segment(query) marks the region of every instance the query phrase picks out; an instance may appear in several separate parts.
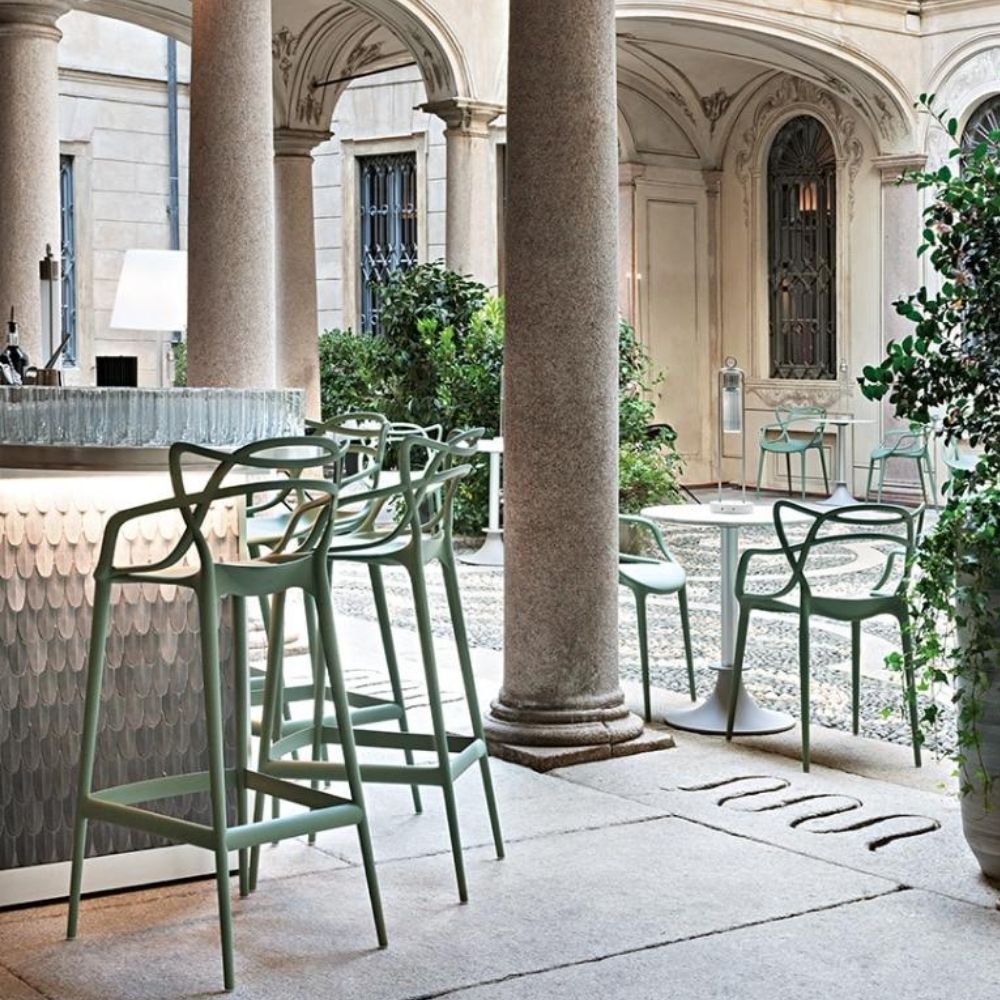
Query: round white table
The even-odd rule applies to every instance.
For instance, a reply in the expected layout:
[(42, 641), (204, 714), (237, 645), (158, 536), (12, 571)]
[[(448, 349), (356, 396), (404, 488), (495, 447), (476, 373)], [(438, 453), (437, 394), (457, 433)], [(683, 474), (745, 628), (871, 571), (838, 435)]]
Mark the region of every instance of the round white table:
[(494, 438), (482, 439), (477, 443), (477, 452), (489, 454), (489, 491), (488, 524), (485, 530), (486, 539), (483, 544), (476, 552), (460, 556), (459, 560), (467, 564), (499, 567), (504, 565), (503, 534), (500, 524), (501, 460), (503, 449), (503, 438), (499, 436)]
[[(702, 703), (692, 708), (672, 711), (665, 714), (665, 722), (674, 728), (705, 734), (725, 734), (731, 692), (738, 617), (735, 584), (739, 558), (739, 532), (742, 527), (773, 526), (772, 505), (757, 503), (749, 514), (732, 514), (714, 513), (706, 503), (657, 506), (642, 510), (644, 515), (662, 523), (715, 528), (720, 529), (721, 579), (721, 663), (717, 670), (717, 681), (712, 694)], [(741, 683), (738, 693), (734, 735), (762, 735), (782, 732), (793, 727), (796, 721), (786, 714), (763, 708), (756, 704)], [(808, 515), (789, 512), (785, 515), (785, 523), (809, 521)]]
[(837, 478), (834, 489), (828, 498), (819, 502), (826, 506), (836, 507), (849, 506), (859, 503), (848, 486), (848, 473), (846, 439), (846, 428), (862, 424), (872, 424), (874, 420), (843, 415), (839, 416), (835, 415), (826, 417), (826, 423), (837, 427), (838, 447)]

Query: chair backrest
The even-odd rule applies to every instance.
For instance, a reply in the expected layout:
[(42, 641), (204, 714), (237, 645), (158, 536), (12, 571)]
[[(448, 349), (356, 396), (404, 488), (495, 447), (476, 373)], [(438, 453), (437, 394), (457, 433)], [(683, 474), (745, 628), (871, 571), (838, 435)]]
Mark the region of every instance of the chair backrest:
[(819, 440), (825, 430), (826, 410), (823, 406), (805, 405), (788, 405), (786, 406), (777, 406), (774, 411), (780, 435), (780, 440), (788, 440), (796, 422), (803, 421), (811, 421), (812, 425), (813, 441)]
[[(812, 592), (808, 574), (810, 559), (815, 551), (856, 542), (887, 545), (886, 560), (890, 563), (902, 553), (903, 561), (897, 591), (904, 589), (909, 578), (912, 558), (923, 521), (923, 507), (912, 511), (896, 505), (878, 503), (853, 505), (821, 511), (791, 501), (781, 500), (775, 503), (773, 513), (776, 534), (793, 573), (792, 586), (798, 585), (805, 596)], [(789, 529), (802, 524), (802, 515), (811, 519), (802, 542), (792, 542)], [(882, 583), (889, 573), (883, 572)]]
[(906, 428), (896, 428), (886, 431), (880, 443), (881, 449), (890, 449), (895, 453), (905, 454), (912, 457), (918, 454), (926, 454), (930, 436), (933, 430), (932, 426), (912, 423)]
[[(174, 494), (173, 506), (182, 516), (186, 528), (172, 551), (151, 569), (166, 568), (179, 562), (193, 546), (204, 568), (214, 562), (204, 525), (212, 506), (225, 499), (243, 500), (248, 507), (267, 508), (282, 502), (289, 507), (289, 515), (282, 536), (269, 545), (269, 558), (280, 558), (300, 554), (325, 553), (329, 547), (339, 486), (323, 477), (319, 469), (342, 462), (345, 446), (325, 437), (295, 436), (257, 441), (229, 452), (182, 442), (173, 444), (168, 452), (169, 475)], [(191, 479), (197, 475), (198, 483), (192, 486)]]
[(360, 484), (361, 488), (372, 489), (378, 485), (378, 477), (384, 464), (391, 424), (382, 414), (366, 411), (354, 411), (337, 415), (324, 421), (305, 421), (309, 435), (325, 436), (345, 446), (343, 458), (333, 473), (333, 477), (343, 488), (354, 483)]

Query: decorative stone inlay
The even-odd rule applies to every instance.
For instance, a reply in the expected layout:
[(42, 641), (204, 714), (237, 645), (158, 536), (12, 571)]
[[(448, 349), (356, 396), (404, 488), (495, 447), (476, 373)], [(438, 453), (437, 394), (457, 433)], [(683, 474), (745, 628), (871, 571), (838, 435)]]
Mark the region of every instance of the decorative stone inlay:
[[(94, 590), (92, 577), (108, 516), (123, 507), (170, 495), (166, 476), (32, 476), (5, 478), (0, 495), (0, 870), (69, 860)], [(197, 604), (191, 591), (176, 587), (130, 585), (116, 589), (108, 641), (95, 779), (95, 788), (169, 774), (201, 771), (207, 768)], [(120, 564), (147, 564), (166, 555), (181, 534), (181, 520), (168, 515), (132, 522), (123, 529), (117, 555)], [(89, 854), (108, 854), (164, 845), (164, 840), (122, 827), (93, 823)], [(238, 558), (237, 512), (233, 506), (214, 512), (208, 531), (219, 558)], [(193, 795), (162, 803), (164, 812), (193, 821), (209, 822), (207, 798)], [(227, 612), (222, 618), (220, 649), (225, 665), (232, 653), (232, 623)], [(226, 684), (224, 702), (227, 720), (234, 706)]]
[(297, 51), (299, 43), (299, 38), (289, 30), (287, 26), (283, 26), (280, 30), (274, 34), (272, 41), (272, 56), (276, 62), (286, 88), (288, 85), (294, 57)]

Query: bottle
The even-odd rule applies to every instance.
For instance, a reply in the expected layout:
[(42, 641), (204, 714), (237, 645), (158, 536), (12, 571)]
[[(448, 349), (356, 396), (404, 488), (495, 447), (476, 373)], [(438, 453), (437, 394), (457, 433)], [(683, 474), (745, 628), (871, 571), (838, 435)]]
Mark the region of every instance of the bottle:
[(12, 305), (7, 328), (7, 345), (2, 357), (16, 376), (18, 385), (23, 381), (24, 372), (29, 364), (29, 360), (19, 343), (19, 332), (15, 317), (15, 310)]

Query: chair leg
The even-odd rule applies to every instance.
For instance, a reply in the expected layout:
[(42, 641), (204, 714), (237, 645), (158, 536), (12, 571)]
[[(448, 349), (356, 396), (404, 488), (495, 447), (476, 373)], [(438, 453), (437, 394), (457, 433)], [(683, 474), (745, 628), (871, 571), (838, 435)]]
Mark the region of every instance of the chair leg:
[[(451, 557), (441, 561), (449, 608), (454, 630), (463, 680), (464, 689), (474, 735), (485, 744), (486, 740), (475, 682), (461, 601), (457, 569)], [(506, 855), (488, 755), (484, 753), (479, 762), (482, 782), (489, 815), (496, 856), (501, 859)]]
[(460, 901), (467, 902), (468, 896), (464, 863), (458, 819), (457, 806), (439, 683), (437, 673), (429, 605), (423, 573), (423, 565), (407, 566), (414, 596), (416, 617), (432, 721), (432, 726), (452, 851), (453, 862)]
[(234, 988), (233, 930), (230, 895), (227, 836), (226, 789), (218, 628), (218, 598), (213, 588), (197, 592), (207, 733), (209, 784), (212, 817), (219, 917), (225, 989), (230, 990)]
[[(311, 759), (316, 762), (325, 758), (325, 745), (322, 740), (322, 729), (325, 712), (325, 694), (326, 688), (324, 658), (317, 638), (316, 610), (314, 598), (311, 594), (303, 592), (303, 599), (313, 683), (312, 696), (313, 703)], [(308, 834), (307, 842), (311, 845), (316, 843), (316, 832)], [(318, 788), (320, 783), (317, 779), (312, 779), (309, 784), (314, 789)]]
[(325, 566), (321, 566), (316, 575), (316, 603), (323, 658), (327, 664), (339, 738), (346, 776), (352, 800), (362, 810), (362, 817), (358, 824), (358, 836), (379, 947), (387, 947), (387, 938), (368, 816), (364, 795), (347, 694), (340, 663), (333, 617), (330, 583)]
[[(369, 573), (390, 683), (394, 698), (400, 709), (398, 724), (401, 732), (405, 733), (409, 732), (404, 696), (392, 634), (391, 624), (381, 567), (374, 565), (369, 565)], [(417, 784), (410, 785), (414, 810), (417, 814), (422, 812), (422, 803), (420, 790)], [(406, 765), (414, 765), (413, 751), (408, 748), (404, 750)]]
[(759, 452), (759, 456), (757, 477), (756, 498), (760, 498), (762, 478), (766, 456), (765, 450), (762, 447)]
[(925, 452), (924, 461), (926, 465), (928, 479), (930, 483), (932, 500), (935, 510), (938, 506), (938, 498), (935, 471), (929, 456)]
[(885, 474), (887, 462), (887, 459), (883, 459), (879, 467), (877, 499), (880, 504), (883, 499), (883, 491)]
[[(237, 793), (236, 816), (237, 825), (245, 825), (248, 819), (248, 792), (246, 780), (246, 770), (251, 750), (249, 712), (249, 682), (246, 599), (234, 595), (232, 599), (234, 639), (234, 687), (236, 726), (236, 781)], [(239, 890), (241, 898), (249, 895), (249, 850), (245, 848), (239, 851)]]
[[(818, 449), (820, 457), (821, 465), (824, 481), (824, 492), (828, 495), (830, 491), (827, 467), (825, 459), (825, 451), (821, 443)], [(850, 492), (853, 493), (853, 472), (849, 471), (851, 478)]]
[(786, 453), (786, 468), (788, 487), (788, 494), (790, 498), (793, 494), (791, 466), (791, 460), (790, 453)]
[(913, 747), (914, 764), (917, 768), (922, 766), (920, 736), (915, 684), (912, 638), (908, 616), (904, 614), (899, 619), (901, 633), (904, 669), (904, 679), (906, 687), (906, 695)]
[(799, 627), (800, 700), (802, 747), (802, 766), (804, 772), (808, 772), (810, 768), (810, 648), (809, 617), (808, 613), (800, 615)]
[(106, 639), (111, 617), (111, 584), (102, 581), (97, 583), (95, 590), (90, 644), (88, 656), (88, 669), (78, 781), (76, 812), (74, 823), (67, 938), (75, 938), (78, 930), (79, 908), (88, 825), (85, 807), (91, 793), (100, 713), (101, 691), (106, 652)]
[(650, 679), (646, 607), (646, 594), (635, 591), (638, 635), (645, 721), (649, 724), (652, 720), (651, 711)]
[(678, 597), (687, 672), (690, 696), (693, 702), (697, 698), (691, 639), (690, 624), (686, 588), (686, 584), (678, 592)]
[(871, 458), (869, 464), (864, 498), (865, 502), (869, 502), (872, 488), (872, 482), (876, 460)]
[(861, 621), (852, 621), (851, 626), (852, 660), (852, 731), (855, 736), (859, 735), (860, 695), (861, 663)]
[(800, 454), (800, 486), (801, 498), (805, 500), (806, 494), (806, 451), (802, 451)]
[(923, 463), (923, 459), (918, 456), (916, 460), (920, 482), (923, 503), (926, 505), (927, 501), (927, 492), (925, 482)]
[(732, 740), (738, 703), (738, 693), (740, 689), (750, 613), (749, 607), (741, 605), (738, 622), (736, 643), (730, 688), (730, 695), (727, 715), (726, 738), (728, 742)]

